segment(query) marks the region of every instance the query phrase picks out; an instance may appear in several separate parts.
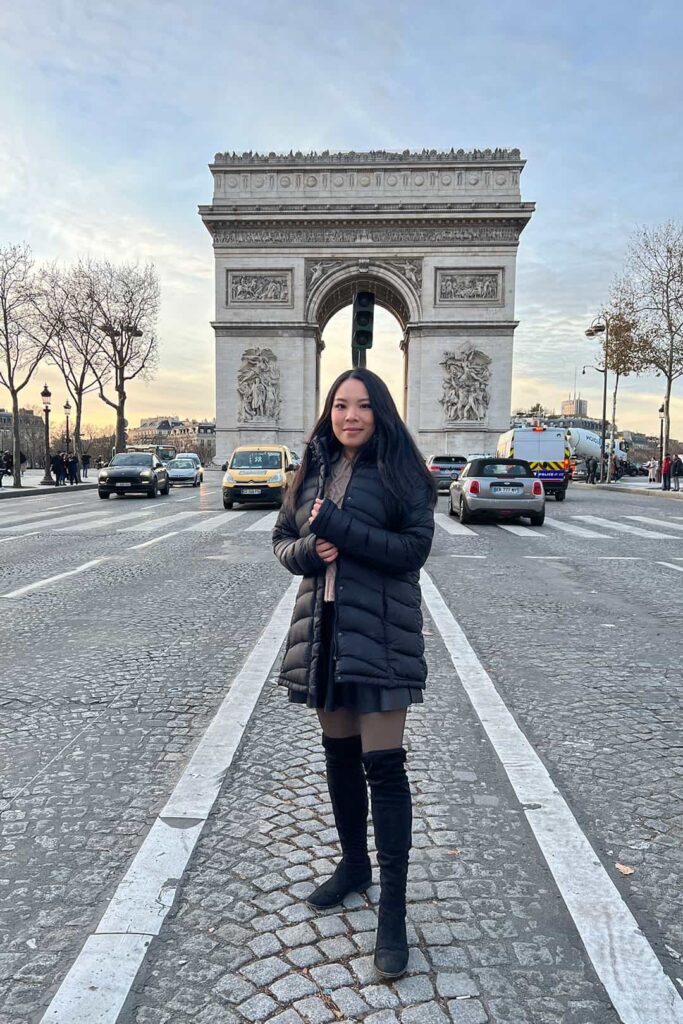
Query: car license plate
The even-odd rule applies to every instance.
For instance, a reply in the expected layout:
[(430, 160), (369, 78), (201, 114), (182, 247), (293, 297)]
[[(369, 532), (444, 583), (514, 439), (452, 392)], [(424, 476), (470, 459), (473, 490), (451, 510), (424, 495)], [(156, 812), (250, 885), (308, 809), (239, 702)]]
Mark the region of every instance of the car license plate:
[(115, 486), (118, 487), (130, 487), (132, 483), (128, 482), (116, 482)]
[(254, 495), (262, 493), (262, 490), (258, 488), (242, 488), (242, 494), (252, 494)]
[(507, 495), (516, 496), (522, 493), (523, 488), (519, 487), (514, 487), (492, 486), (490, 491), (494, 494), (499, 495)]

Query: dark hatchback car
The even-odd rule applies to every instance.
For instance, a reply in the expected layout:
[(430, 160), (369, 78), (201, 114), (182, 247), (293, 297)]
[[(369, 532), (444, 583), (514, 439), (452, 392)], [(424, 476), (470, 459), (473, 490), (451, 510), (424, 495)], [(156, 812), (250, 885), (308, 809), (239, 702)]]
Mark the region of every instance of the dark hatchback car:
[(459, 455), (435, 455), (429, 457), (426, 461), (427, 467), (433, 475), (438, 491), (447, 491), (453, 481), (457, 480), (467, 461), (466, 457)]
[(98, 480), (98, 492), (101, 499), (109, 498), (110, 494), (116, 494), (120, 496), (131, 493), (144, 493), (153, 498), (160, 494), (168, 495), (170, 488), (169, 474), (163, 462), (155, 454), (142, 452), (123, 452), (115, 455), (108, 466), (99, 471)]

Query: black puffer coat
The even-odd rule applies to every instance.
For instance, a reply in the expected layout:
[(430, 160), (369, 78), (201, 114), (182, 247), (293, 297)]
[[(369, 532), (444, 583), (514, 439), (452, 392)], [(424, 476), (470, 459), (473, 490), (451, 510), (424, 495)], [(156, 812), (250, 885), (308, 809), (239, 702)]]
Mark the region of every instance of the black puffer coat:
[(315, 552), (316, 537), (326, 539), (338, 547), (335, 612), (335, 682), (424, 688), (427, 672), (423, 642), (419, 571), (429, 555), (434, 532), (433, 493), (425, 482), (418, 480), (409, 506), (400, 512), (383, 484), (374, 462), (359, 461), (355, 463), (341, 509), (326, 498), (312, 526), (307, 525), (312, 506), (320, 491), (322, 478), (317, 467), (305, 479), (294, 514), (284, 505), (272, 534), (275, 555), (292, 574), (304, 576), (297, 596), (279, 681), (295, 692), (309, 694), (314, 690), (321, 650), (321, 631), (326, 563)]

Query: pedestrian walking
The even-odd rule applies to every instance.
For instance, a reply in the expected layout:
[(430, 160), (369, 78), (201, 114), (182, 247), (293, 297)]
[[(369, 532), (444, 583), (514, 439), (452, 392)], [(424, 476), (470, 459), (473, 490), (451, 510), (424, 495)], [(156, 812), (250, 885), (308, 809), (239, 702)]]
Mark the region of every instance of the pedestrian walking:
[(6, 453), (0, 452), (0, 487), (2, 486), (2, 482), (5, 474), (8, 472), (6, 462)]
[(91, 456), (88, 452), (84, 452), (81, 459), (82, 473), (82, 479), (88, 479), (88, 472), (91, 460)]
[(79, 466), (77, 454), (73, 453), (67, 456), (67, 469), (70, 486), (78, 483), (78, 476)]
[(62, 453), (59, 452), (54, 454), (51, 459), (51, 471), (55, 478), (55, 485), (60, 486), (64, 481), (65, 468)]
[(596, 483), (597, 459), (593, 457), (590, 457), (587, 462), (587, 468), (588, 472), (587, 477), (587, 483), (594, 484)]
[(680, 491), (680, 479), (683, 474), (683, 462), (678, 454), (673, 456), (671, 467), (671, 482), (673, 491), (678, 492)]
[(668, 454), (664, 456), (662, 463), (662, 489), (668, 492), (671, 488), (671, 476), (672, 460)]
[(387, 978), (401, 975), (407, 966), (406, 889), (413, 812), (403, 742), (407, 708), (422, 701), (427, 672), (424, 656), (419, 571), (429, 555), (434, 531), (435, 486), (382, 378), (363, 368), (343, 372), (332, 386), (273, 531), (274, 553), (291, 573), (302, 577), (278, 683), (288, 688), (288, 701), (315, 709), (321, 726), (328, 788), (343, 856), (332, 874), (308, 896), (308, 906), (321, 914), (338, 905), (351, 893), (364, 891), (373, 883), (367, 843), (368, 787), (380, 874), (380, 898), (374, 958), (378, 971)]
[(648, 473), (648, 482), (655, 483), (657, 482), (657, 478), (658, 462), (655, 458), (651, 458), (647, 463)]

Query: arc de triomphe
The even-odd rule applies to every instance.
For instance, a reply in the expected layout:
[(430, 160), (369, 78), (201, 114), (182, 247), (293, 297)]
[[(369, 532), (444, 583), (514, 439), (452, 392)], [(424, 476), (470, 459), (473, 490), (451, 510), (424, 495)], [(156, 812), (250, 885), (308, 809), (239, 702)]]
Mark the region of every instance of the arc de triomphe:
[(404, 388), (402, 412), (423, 453), (489, 451), (509, 424), (514, 320), (515, 266), (519, 236), (535, 207), (521, 201), (519, 180), (524, 164), (517, 149), (480, 151), (277, 154), (217, 154), (211, 168), (214, 184), (213, 204), (200, 207), (200, 214), (213, 239), (216, 273), (216, 424), (217, 460), (223, 460), (236, 444), (260, 441), (286, 443), (298, 451), (318, 412), (322, 333), (331, 316), (350, 303), (356, 289), (369, 289), (397, 318), (403, 330)]

